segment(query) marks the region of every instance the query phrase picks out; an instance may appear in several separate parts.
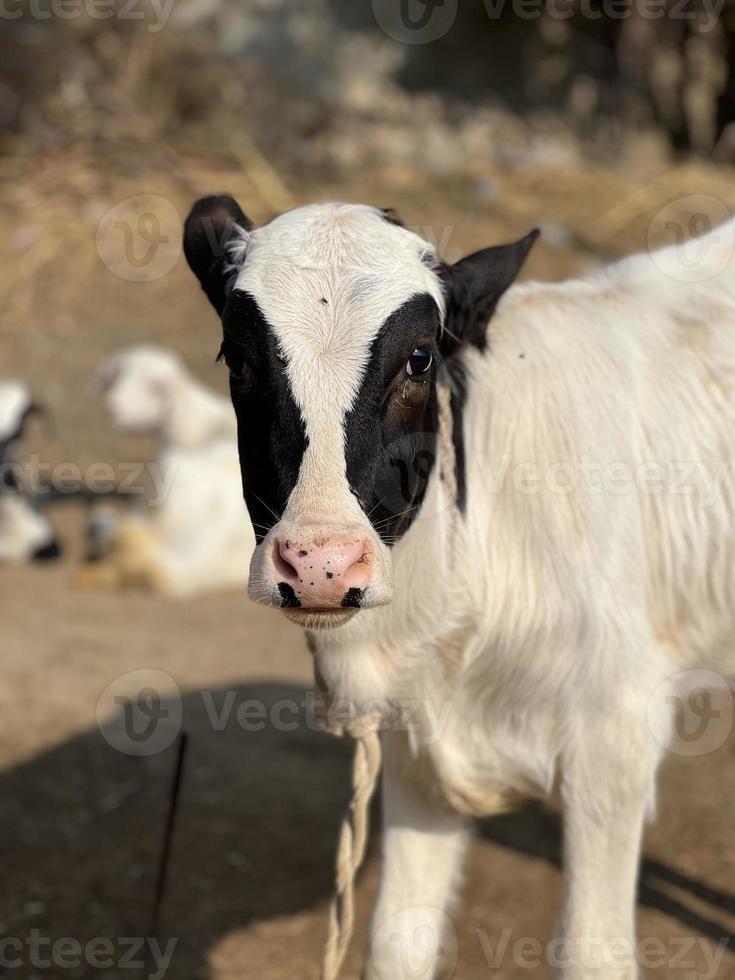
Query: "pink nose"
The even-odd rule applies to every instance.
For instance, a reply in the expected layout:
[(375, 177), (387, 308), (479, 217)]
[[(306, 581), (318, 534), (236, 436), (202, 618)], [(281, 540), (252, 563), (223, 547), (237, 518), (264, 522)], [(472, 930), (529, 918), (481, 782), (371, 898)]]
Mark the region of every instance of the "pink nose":
[(306, 541), (291, 540), (276, 542), (274, 562), (282, 582), (279, 586), (286, 604), (298, 605), (308, 609), (327, 609), (359, 605), (360, 594), (370, 582), (373, 568), (373, 552), (367, 541), (361, 538), (344, 540), (331, 538)]

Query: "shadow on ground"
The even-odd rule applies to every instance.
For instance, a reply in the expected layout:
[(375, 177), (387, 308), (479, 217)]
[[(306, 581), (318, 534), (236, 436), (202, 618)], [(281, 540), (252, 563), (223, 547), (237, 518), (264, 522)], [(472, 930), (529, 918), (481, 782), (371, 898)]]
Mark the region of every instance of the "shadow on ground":
[[(257, 919), (287, 916), (329, 898), (333, 885), (333, 865), (338, 825), (348, 801), (350, 746), (312, 729), (303, 710), (296, 721), (293, 706), (304, 705), (304, 689), (275, 683), (187, 693), (181, 701), (188, 742), (167, 883), (158, 931), (162, 944), (173, 935), (179, 939), (168, 976), (193, 980), (209, 976), (206, 955), (218, 938)], [(158, 866), (177, 751), (176, 744), (151, 757), (132, 757), (114, 749), (96, 728), (0, 775), (0, 825), (7, 829), (0, 840), (2, 875), (1, 933), (25, 941), (33, 929), (52, 940), (72, 936), (85, 946), (95, 937), (144, 937), (150, 935)], [(237, 713), (245, 703), (263, 705), (269, 717), (281, 704), (281, 724), (254, 731), (260, 715)], [(43, 977), (120, 976), (120, 971), (49, 967)], [(26, 962), (2, 976), (32, 977), (33, 965)]]
[[(350, 745), (319, 733), (308, 720), (304, 689), (284, 684), (261, 684), (186, 693), (181, 704), (188, 745), (167, 885), (157, 931), (161, 944), (178, 937), (168, 975), (179, 980), (201, 980), (210, 976), (208, 954), (222, 937), (249, 924), (291, 915), (324, 902), (331, 895), (333, 861), (339, 821), (348, 802)], [(3, 869), (0, 915), (2, 935), (26, 941), (33, 931), (52, 942), (70, 936), (85, 946), (98, 937), (109, 937), (119, 950), (120, 937), (151, 936), (156, 882), (171, 786), (176, 764), (176, 743), (155, 755), (137, 758), (114, 749), (96, 727), (0, 775), (0, 859)], [(689, 900), (735, 915), (735, 897), (657, 861), (644, 861), (639, 901), (676, 919), (698, 934), (735, 945), (735, 937), (709, 916), (688, 906)], [(480, 836), (510, 850), (558, 865), (560, 858), (558, 818), (536, 804), (520, 811), (482, 822)], [(118, 963), (114, 969), (91, 969), (87, 966), (44, 969), (45, 978), (120, 977)], [(4, 969), (2, 976), (30, 978), (38, 973), (25, 952), (17, 969)], [(261, 714), (244, 713), (243, 705), (259, 704)], [(126, 970), (125, 977), (144, 976), (146, 971)], [(264, 714), (270, 720), (256, 731)]]
[[(688, 929), (717, 943), (726, 939), (730, 951), (735, 953), (735, 932), (726, 928), (716, 919), (687, 906), (687, 901), (710, 904), (712, 911), (735, 915), (735, 893), (728, 893), (713, 887), (662, 862), (644, 858), (641, 868), (638, 900), (640, 905), (657, 910), (679, 921)], [(480, 826), (481, 836), (485, 839), (528, 856), (547, 861), (556, 866), (561, 866), (561, 828), (559, 816), (539, 804), (529, 804), (521, 810), (483, 821)], [(673, 886), (682, 898), (674, 898), (666, 890)]]

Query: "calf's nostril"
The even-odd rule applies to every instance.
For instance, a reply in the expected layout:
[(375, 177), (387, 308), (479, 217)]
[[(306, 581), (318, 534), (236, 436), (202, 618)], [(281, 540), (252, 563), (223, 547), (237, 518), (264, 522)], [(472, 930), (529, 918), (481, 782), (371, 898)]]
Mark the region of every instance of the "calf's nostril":
[(294, 554), (288, 546), (288, 544), (283, 542), (275, 542), (273, 553), (273, 559), (274, 565), (279, 575), (283, 578), (292, 581), (299, 579), (299, 572)]

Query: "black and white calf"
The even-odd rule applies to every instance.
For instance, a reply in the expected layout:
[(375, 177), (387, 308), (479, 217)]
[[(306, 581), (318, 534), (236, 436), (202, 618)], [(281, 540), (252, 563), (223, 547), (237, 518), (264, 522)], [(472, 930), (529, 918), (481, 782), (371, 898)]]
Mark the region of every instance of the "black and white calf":
[[(654, 777), (668, 728), (659, 713), (654, 735), (648, 719), (652, 696), (666, 709), (679, 672), (702, 666), (733, 675), (735, 485), (729, 464), (735, 428), (735, 280), (727, 269), (734, 228), (708, 240), (701, 284), (680, 281), (674, 251), (634, 257), (594, 279), (510, 287), (536, 236), (474, 254), (451, 267), (441, 263), (428, 243), (371, 206), (321, 205), (294, 210), (255, 230), (233, 199), (215, 196), (197, 202), (185, 226), (185, 255), (222, 320), (247, 503), (257, 536), (249, 587), (253, 600), (276, 607), (309, 630), (318, 673), (334, 697), (380, 706), (387, 718), (401, 701), (421, 702), (422, 730), (384, 732), (385, 863), (366, 977), (398, 979), (434, 976), (445, 918), (460, 872), (468, 815), (492, 812), (519, 793), (558, 796), (565, 816), (566, 895), (559, 930), (568, 942), (563, 980), (634, 978), (634, 907), (641, 830), (654, 801)], [(666, 480), (678, 462), (690, 461), (688, 494), (672, 493)], [(437, 954), (419, 972), (407, 951), (416, 940)], [(615, 943), (612, 954), (591, 962), (583, 950)], [(659, 482), (643, 485), (640, 474), (658, 468)]]
[(29, 560), (47, 560), (59, 557), (60, 549), (51, 524), (36, 508), (18, 480), (18, 461), (17, 456), (28, 417), (36, 410), (29, 391), (25, 384), (15, 381), (2, 381), (0, 385), (0, 562), (15, 562)]

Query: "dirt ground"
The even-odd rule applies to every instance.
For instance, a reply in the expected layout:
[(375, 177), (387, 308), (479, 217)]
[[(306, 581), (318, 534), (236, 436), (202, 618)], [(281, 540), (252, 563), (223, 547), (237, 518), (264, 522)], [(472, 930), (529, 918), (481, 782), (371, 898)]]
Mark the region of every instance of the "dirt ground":
[[(316, 978), (331, 886), (335, 837), (348, 792), (349, 746), (312, 731), (300, 709), (311, 682), (309, 658), (299, 631), (235, 593), (178, 603), (144, 593), (86, 592), (73, 587), (84, 523), (84, 506), (73, 499), (50, 508), (68, 553), (56, 566), (0, 569), (3, 669), (0, 684), (0, 933), (7, 937), (71, 937), (83, 944), (108, 936), (114, 943), (113, 965), (39, 967), (25, 950), (20, 965), (1, 974), (20, 977), (144, 976), (152, 970), (123, 963), (123, 937), (150, 936), (157, 867), (178, 743), (140, 758), (118, 751), (105, 722), (114, 710), (113, 696), (136, 696), (143, 670), (165, 672), (163, 709), (180, 712), (189, 741), (168, 882), (158, 926), (161, 940), (178, 940), (167, 975), (175, 980), (286, 980)], [(149, 443), (112, 434), (87, 383), (92, 370), (109, 351), (143, 339), (173, 347), (209, 383), (223, 389), (222, 372), (214, 366), (217, 326), (181, 258), (166, 276), (135, 283), (104, 266), (97, 249), (97, 230), (112, 206), (137, 194), (160, 195), (183, 216), (194, 196), (223, 189), (234, 192), (256, 220), (268, 216), (274, 195), (231, 161), (167, 160), (144, 170), (116, 161), (103, 168), (83, 158), (47, 159), (29, 171), (21, 159), (0, 169), (0, 211), (7, 234), (0, 245), (0, 375), (27, 378), (51, 414), (34, 426), (28, 449), (54, 479), (61, 462), (81, 467), (151, 458)], [(652, 218), (665, 206), (685, 216), (684, 198), (696, 193), (735, 208), (735, 183), (730, 172), (680, 167), (663, 174), (619, 174), (598, 169), (572, 175), (551, 171), (481, 174), (438, 186), (402, 170), (342, 186), (324, 185), (315, 177), (287, 190), (294, 200), (348, 198), (395, 206), (407, 221), (442, 243), (450, 258), (541, 224), (547, 233), (527, 271), (551, 279), (645, 245)], [(639, 910), (640, 936), (665, 944), (645, 976), (689, 980), (730, 980), (735, 974), (735, 732), (721, 748), (701, 758), (671, 757), (663, 767), (659, 818), (647, 831)], [(458, 948), (457, 980), (549, 975), (513, 944), (529, 936), (544, 943), (551, 937), (560, 897), (558, 826), (553, 816), (535, 806), (481, 824), (471, 850), (462, 902), (452, 917)], [(378, 822), (358, 891), (359, 929), (345, 976), (358, 977), (367, 919), (379, 872)], [(255, 730), (246, 707), (255, 700), (286, 723)]]

